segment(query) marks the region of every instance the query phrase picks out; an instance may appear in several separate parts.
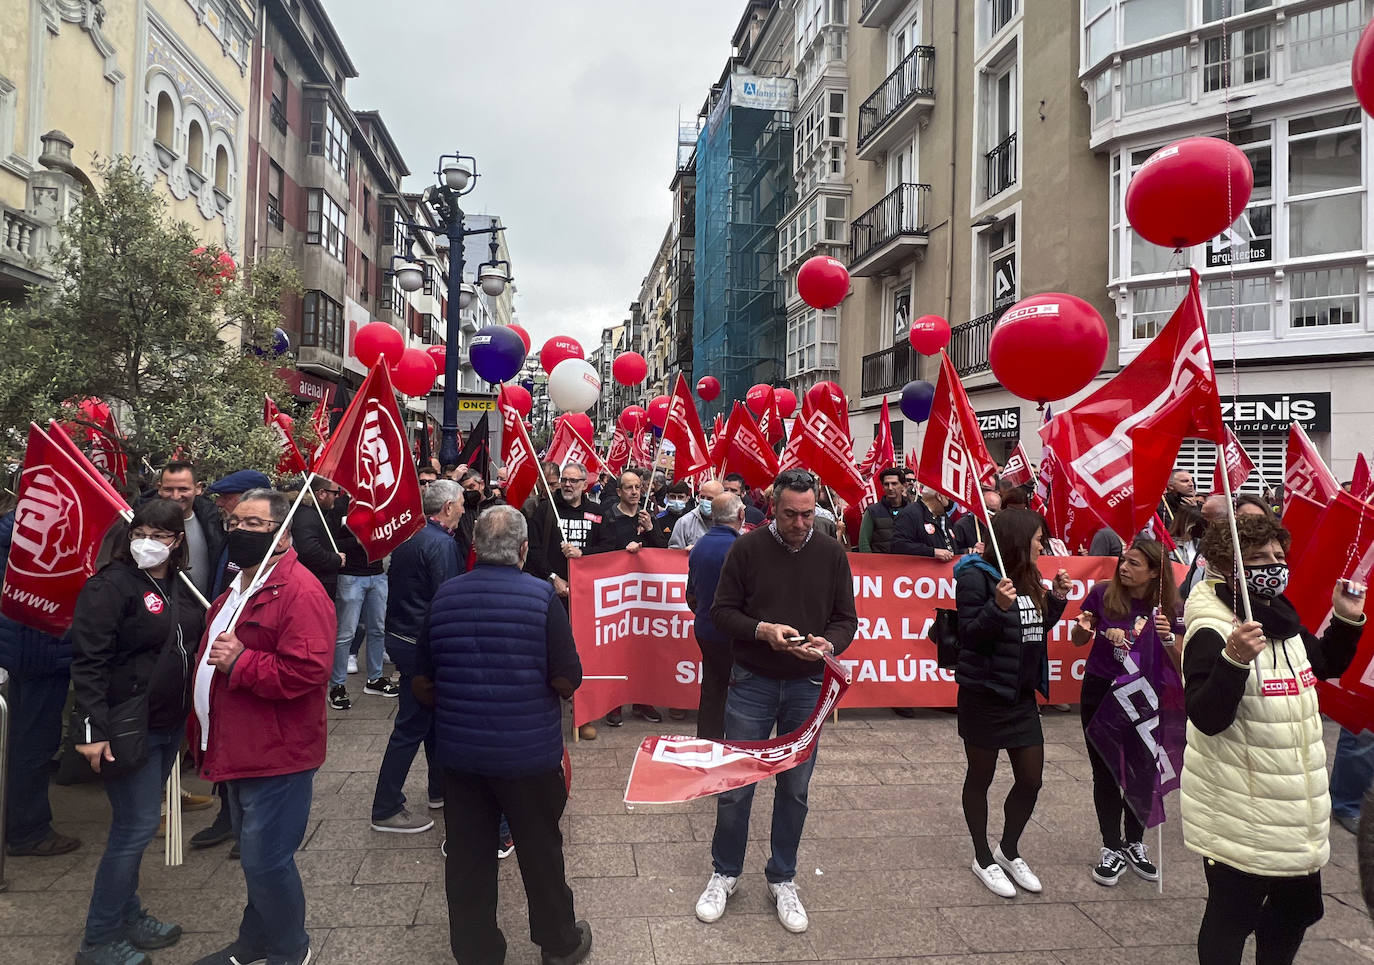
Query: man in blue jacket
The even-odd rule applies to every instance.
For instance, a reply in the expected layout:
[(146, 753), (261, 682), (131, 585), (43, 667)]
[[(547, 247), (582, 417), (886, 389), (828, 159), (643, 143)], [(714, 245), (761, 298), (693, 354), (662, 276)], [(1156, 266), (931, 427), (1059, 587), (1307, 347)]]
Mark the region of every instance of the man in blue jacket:
[(499, 504), (483, 511), (474, 528), (476, 567), (440, 587), (419, 637), (415, 693), (436, 708), (436, 755), (444, 769), (444, 805), (448, 836), (446, 886), (452, 951), (459, 965), (489, 965), (505, 961), (506, 941), (497, 923), (498, 859), (492, 845), (503, 812), (520, 847), (517, 853), (527, 897), (531, 939), (541, 948), (543, 965), (573, 965), (587, 957), (593, 943), (589, 924), (575, 919), (572, 893), (566, 879), (560, 820), (566, 804), (560, 698), (570, 698), (583, 676), (566, 610), (548, 582), (521, 572), (529, 547), (526, 518), (514, 507)]
[(422, 509), (427, 518), (425, 527), (393, 551), (389, 568), (386, 622), (386, 647), (399, 673), (399, 705), (392, 732), (381, 763), (372, 808), (372, 830), (381, 832), (419, 833), (434, 827), (433, 819), (424, 814), (414, 815), (407, 807), (403, 787), (418, 748), (423, 744), (428, 768), (428, 807), (435, 811), (444, 805), (439, 769), (434, 758), (434, 716), (432, 710), (416, 701), (411, 685), (415, 672), (416, 642), (438, 588), (464, 570), (453, 534), (464, 512), (463, 488), (453, 480), (439, 479), (423, 488)]
[(712, 500), (712, 526), (692, 547), (688, 560), (687, 602), (695, 614), (694, 632), (703, 660), (696, 737), (717, 740), (724, 740), (725, 704), (733, 661), (730, 639), (717, 629), (711, 619), (711, 611), (723, 565), (744, 524), (745, 508), (741, 497), (731, 492), (723, 492)]

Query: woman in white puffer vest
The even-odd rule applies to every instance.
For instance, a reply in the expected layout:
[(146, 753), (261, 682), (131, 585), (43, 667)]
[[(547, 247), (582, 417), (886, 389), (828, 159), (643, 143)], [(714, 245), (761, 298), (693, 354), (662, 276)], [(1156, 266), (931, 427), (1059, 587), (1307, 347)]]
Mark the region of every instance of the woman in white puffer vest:
[(1364, 622), (1363, 587), (1338, 583), (1333, 593), (1334, 618), (1320, 640), (1302, 627), (1293, 605), (1286, 599), (1288, 532), (1272, 517), (1239, 516), (1240, 557), (1255, 619), (1240, 623), (1233, 588), (1235, 550), (1227, 520), (1211, 523), (1200, 547), (1209, 565), (1207, 579), (1193, 589), (1186, 603), (1183, 660), (1188, 728), (1181, 789), (1183, 830), (1187, 847), (1203, 856), (1209, 897), (1198, 937), (1199, 962), (1204, 965), (1239, 964), (1247, 935), (1256, 934), (1256, 962), (1271, 965), (1292, 963), (1306, 930), (1323, 916), (1320, 871), (1327, 861), (1330, 810), (1323, 733), (1314, 680), (1341, 675), (1353, 658)]

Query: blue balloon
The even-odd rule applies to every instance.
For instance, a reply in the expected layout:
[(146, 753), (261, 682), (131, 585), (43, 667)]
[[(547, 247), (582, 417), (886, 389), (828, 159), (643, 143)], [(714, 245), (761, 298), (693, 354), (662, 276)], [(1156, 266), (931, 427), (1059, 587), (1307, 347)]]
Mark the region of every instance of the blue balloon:
[(924, 381), (911, 381), (902, 390), (900, 406), (902, 412), (905, 417), (917, 423), (926, 421), (930, 416), (935, 388), (932, 383)]
[(504, 383), (518, 374), (525, 360), (525, 347), (520, 337), (505, 326), (486, 326), (475, 334), (470, 344), (470, 356), (473, 369), (485, 381), (493, 384)]
[(272, 351), (276, 354), (280, 355), (285, 354), (290, 351), (290, 342), (288, 333), (281, 328), (274, 328), (272, 342)]

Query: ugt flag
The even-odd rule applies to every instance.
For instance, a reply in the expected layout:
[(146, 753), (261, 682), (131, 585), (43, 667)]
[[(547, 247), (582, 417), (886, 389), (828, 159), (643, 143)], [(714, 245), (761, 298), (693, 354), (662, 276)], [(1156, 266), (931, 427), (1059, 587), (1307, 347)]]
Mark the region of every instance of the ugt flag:
[(993, 481), (997, 471), (984, 442), (979, 424), (957, 373), (947, 354), (942, 351), (940, 369), (917, 474), (918, 481), (953, 499), (986, 524), (990, 524), (981, 491), (981, 484)]
[(279, 448), (278, 475), (305, 473), (308, 467), (293, 436), (294, 424), (291, 418), (282, 412), (270, 396), (265, 396), (264, 425), (272, 431), (277, 440)]

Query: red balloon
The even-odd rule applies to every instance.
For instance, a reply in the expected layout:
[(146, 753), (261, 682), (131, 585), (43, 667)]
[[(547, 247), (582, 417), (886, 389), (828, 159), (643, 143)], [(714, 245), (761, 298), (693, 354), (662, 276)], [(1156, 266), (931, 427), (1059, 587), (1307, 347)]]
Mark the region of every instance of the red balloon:
[(513, 332), (518, 335), (524, 344), (527, 355), (531, 347), (531, 339), (528, 333), (523, 327), (518, 324), (512, 324), (507, 327)]
[(923, 355), (935, 355), (948, 345), (951, 337), (951, 328), (949, 322), (939, 315), (923, 315), (912, 322), (909, 333), (909, 340), (914, 350)]
[(642, 383), (647, 376), (648, 368), (647, 362), (643, 356), (635, 352), (624, 352), (617, 356), (612, 362), (612, 375), (616, 382), (624, 386), (634, 386)]
[(517, 412), (522, 417), (528, 417), (532, 409), (532, 398), (530, 392), (520, 385), (512, 383), (504, 386), (505, 397), (507, 401)]
[(797, 396), (789, 389), (784, 387), (780, 387), (773, 390), (773, 394), (777, 402), (780, 415), (784, 418), (790, 417), (797, 407)]
[(1366, 112), (1374, 115), (1374, 22), (1370, 23), (1362, 32), (1354, 52), (1352, 63), (1352, 84), (1358, 100)]
[(806, 397), (811, 406), (815, 407), (820, 405), (828, 398), (833, 401), (840, 412), (847, 412), (847, 400), (842, 389), (836, 382), (826, 380), (817, 383), (808, 390)]
[(647, 413), (650, 424), (661, 430), (666, 424), (670, 400), (667, 395), (660, 395), (651, 400), (647, 409)]
[(570, 428), (574, 429), (583, 439), (589, 442), (594, 442), (594, 428), (591, 419), (584, 413), (566, 413), (558, 417), (555, 423), (567, 422)]
[(434, 361), (425, 351), (417, 348), (407, 348), (402, 353), (401, 357), (391, 368), (391, 376), (394, 387), (403, 394), (410, 396), (426, 395), (433, 386), (437, 374)]
[(366, 367), (371, 368), (379, 359), (384, 357), (389, 365), (395, 365), (400, 359), (405, 348), (404, 341), (401, 333), (385, 322), (370, 322), (359, 328), (354, 338), (354, 354)]
[(1239, 147), (1216, 137), (1192, 137), (1175, 142), (1153, 153), (1131, 179), (1125, 198), (1127, 219), (1139, 235), (1155, 245), (1176, 249), (1201, 244), (1221, 233), (1242, 214), (1252, 194), (1254, 177), (1249, 160)]
[(585, 358), (582, 346), (575, 340), (567, 336), (559, 335), (551, 338), (545, 342), (540, 352), (540, 362), (546, 373), (551, 373), (558, 363), (570, 358), (581, 359)]
[(648, 421), (648, 413), (644, 408), (637, 405), (632, 405), (626, 407), (619, 416), (618, 423), (627, 432), (632, 434), (640, 432)]
[(818, 255), (807, 260), (797, 274), (797, 289), (800, 296), (808, 305), (820, 309), (828, 309), (838, 306), (848, 294), (850, 283), (849, 273), (843, 263), (829, 256)]
[(761, 383), (753, 386), (747, 392), (745, 401), (746, 406), (753, 415), (759, 418), (770, 405), (773, 398), (773, 387)]
[(1002, 385), (1016, 396), (1041, 404), (1065, 398), (1087, 386), (1102, 368), (1108, 349), (1108, 330), (1103, 318), (1089, 303), (1070, 294), (1047, 293), (1023, 299), (1006, 312), (994, 327), (988, 351), (992, 371)]
[(696, 385), (697, 395), (703, 400), (709, 402), (714, 400), (720, 395), (721, 387), (719, 380), (713, 376), (708, 375), (701, 378)]
[(446, 346), (441, 345), (427, 347), (424, 351), (434, 363), (436, 369), (436, 373), (443, 374), (446, 364)]

